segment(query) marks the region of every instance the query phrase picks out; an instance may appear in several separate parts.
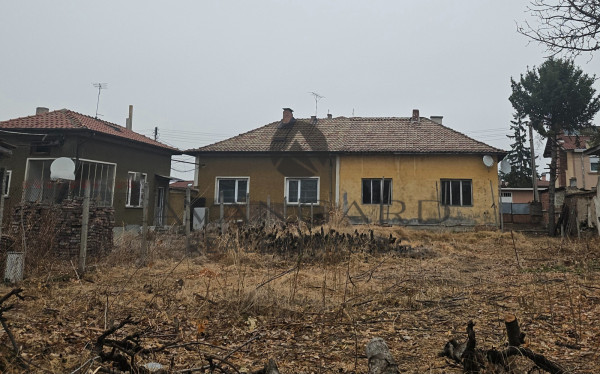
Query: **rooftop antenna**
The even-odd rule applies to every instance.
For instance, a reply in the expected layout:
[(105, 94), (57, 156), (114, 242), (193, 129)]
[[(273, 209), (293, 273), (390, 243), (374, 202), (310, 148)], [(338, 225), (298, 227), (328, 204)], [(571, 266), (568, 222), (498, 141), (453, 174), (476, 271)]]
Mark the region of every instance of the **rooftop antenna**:
[(325, 98), (325, 97), (315, 92), (309, 92), (309, 94), (313, 95), (315, 100), (315, 117), (317, 114), (318, 106), (318, 102), (320, 99)]
[(101, 91), (103, 89), (107, 89), (107, 83), (93, 83), (93, 86), (97, 88), (98, 88), (98, 92), (97, 105), (95, 117), (96, 119), (98, 118), (98, 114), (99, 102)]

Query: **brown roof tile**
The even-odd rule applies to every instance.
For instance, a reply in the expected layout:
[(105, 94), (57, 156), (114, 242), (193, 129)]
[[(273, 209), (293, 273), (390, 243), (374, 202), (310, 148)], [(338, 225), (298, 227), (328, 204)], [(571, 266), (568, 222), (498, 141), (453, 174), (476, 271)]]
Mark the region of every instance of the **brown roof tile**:
[(206, 146), (186, 151), (191, 154), (209, 152), (237, 152), (316, 151), (350, 153), (376, 153), (380, 152), (393, 153), (489, 153), (504, 156), (506, 151), (488, 145), (426, 118), (421, 118), (419, 122), (412, 122), (410, 118), (384, 117), (339, 117), (328, 119), (319, 119), (316, 124), (312, 124), (310, 119), (299, 119), (292, 125), (281, 126), (278, 121), (228, 139)]
[(65, 109), (54, 111), (0, 122), (0, 129), (23, 130), (43, 130), (47, 129), (52, 130), (89, 130), (107, 135), (121, 138), (157, 147), (171, 151), (175, 153), (180, 152), (175, 148), (161, 143), (121, 126), (72, 111)]

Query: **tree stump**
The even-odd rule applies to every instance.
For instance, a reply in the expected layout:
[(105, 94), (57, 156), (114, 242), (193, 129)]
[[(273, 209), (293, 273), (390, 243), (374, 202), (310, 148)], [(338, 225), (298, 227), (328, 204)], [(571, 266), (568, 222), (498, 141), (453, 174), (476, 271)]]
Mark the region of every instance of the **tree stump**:
[(389, 350), (388, 346), (382, 338), (374, 338), (366, 345), (366, 355), (368, 359), (369, 374), (399, 374), (398, 367)]

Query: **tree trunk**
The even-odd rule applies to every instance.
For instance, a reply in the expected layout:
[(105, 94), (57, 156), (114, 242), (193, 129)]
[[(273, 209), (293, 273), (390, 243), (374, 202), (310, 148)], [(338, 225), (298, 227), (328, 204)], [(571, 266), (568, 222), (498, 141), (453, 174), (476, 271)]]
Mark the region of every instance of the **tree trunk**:
[(557, 178), (557, 160), (558, 156), (557, 147), (557, 135), (553, 131), (549, 138), (551, 145), (551, 158), (550, 169), (549, 196), (548, 219), (548, 232), (549, 236), (554, 236), (556, 227), (555, 226), (555, 186)]

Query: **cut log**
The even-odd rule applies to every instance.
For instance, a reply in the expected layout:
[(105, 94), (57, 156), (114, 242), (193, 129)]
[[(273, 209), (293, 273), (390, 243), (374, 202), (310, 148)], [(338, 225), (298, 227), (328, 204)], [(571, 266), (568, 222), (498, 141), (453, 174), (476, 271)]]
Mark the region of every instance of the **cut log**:
[(366, 346), (366, 355), (368, 359), (369, 374), (399, 374), (398, 366), (393, 358), (385, 341), (381, 338), (373, 338)]
[(511, 314), (507, 314), (505, 317), (505, 323), (506, 331), (508, 339), (509, 346), (517, 347), (524, 343), (525, 334), (521, 333), (518, 321), (515, 315)]

